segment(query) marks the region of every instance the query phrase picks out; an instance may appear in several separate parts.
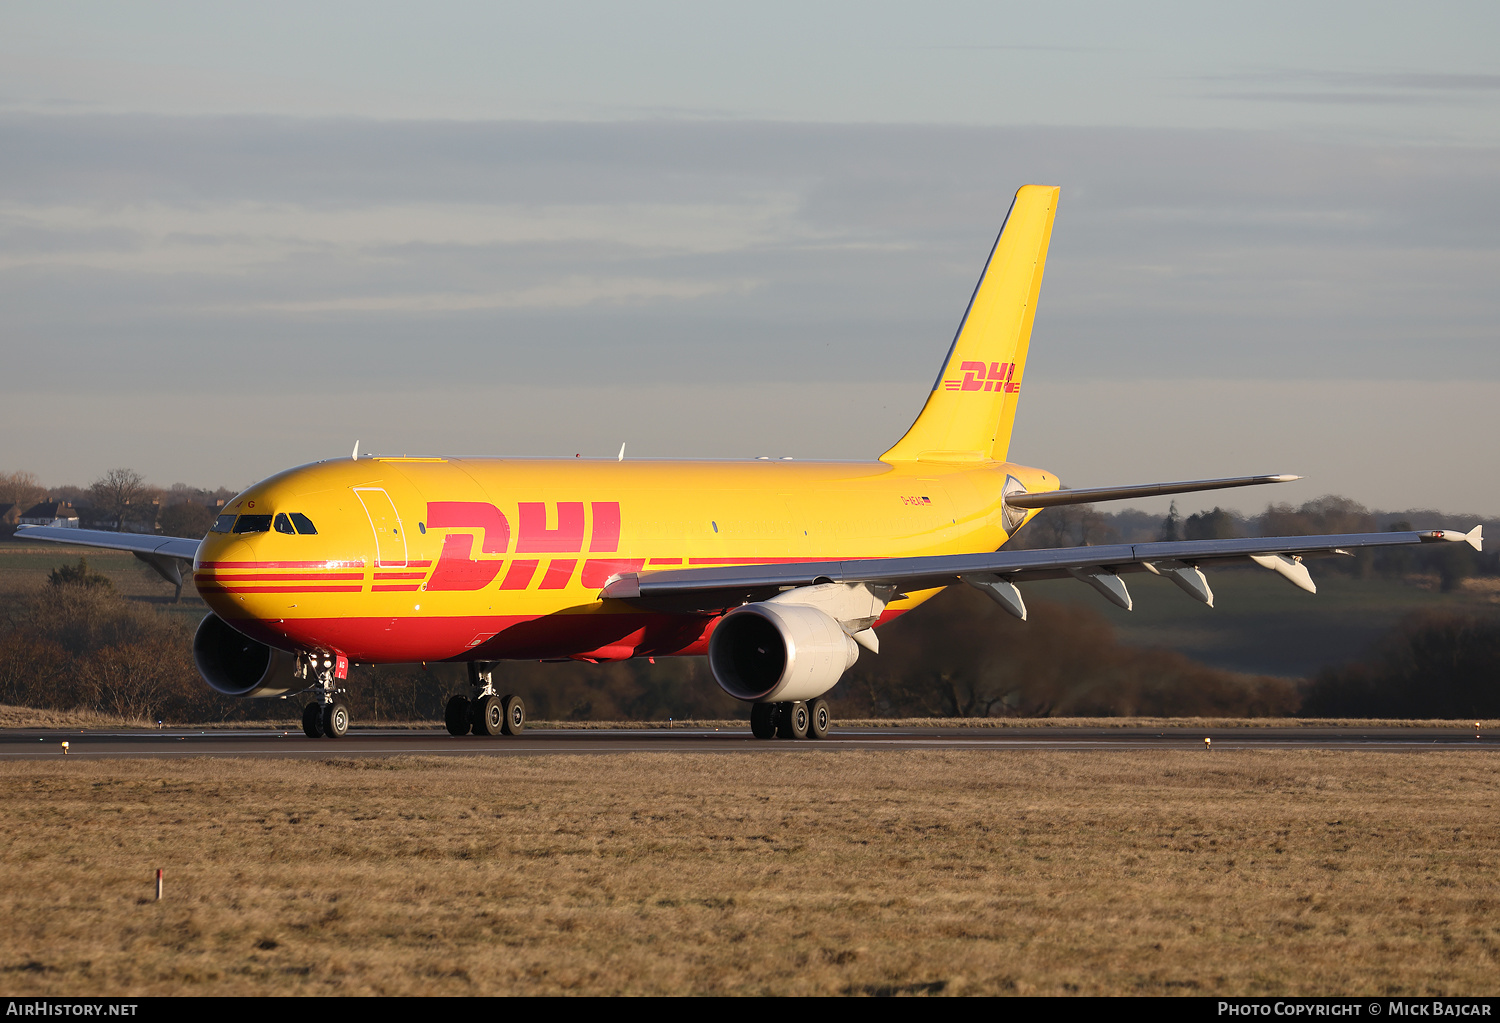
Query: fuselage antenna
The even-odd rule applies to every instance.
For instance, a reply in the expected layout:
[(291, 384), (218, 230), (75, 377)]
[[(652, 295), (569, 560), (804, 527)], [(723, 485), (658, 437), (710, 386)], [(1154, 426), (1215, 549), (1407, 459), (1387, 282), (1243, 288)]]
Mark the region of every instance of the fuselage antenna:
[(359, 443), (357, 439), (354, 444), (353, 451), (351, 456), (353, 460), (358, 460), (358, 451)]
[(626, 443), (622, 443), (622, 444), (617, 457), (617, 461), (623, 461)]

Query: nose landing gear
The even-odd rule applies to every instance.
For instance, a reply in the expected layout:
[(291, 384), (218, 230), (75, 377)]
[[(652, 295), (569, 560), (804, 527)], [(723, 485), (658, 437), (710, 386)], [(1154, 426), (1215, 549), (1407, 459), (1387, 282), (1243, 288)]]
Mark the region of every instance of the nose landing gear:
[(300, 678), (311, 678), (319, 698), (305, 706), (302, 718), (303, 731), (310, 738), (341, 738), (348, 732), (351, 718), (349, 707), (342, 697), (346, 690), (338, 686), (338, 682), (347, 678), (348, 660), (342, 655), (299, 654), (295, 674)]

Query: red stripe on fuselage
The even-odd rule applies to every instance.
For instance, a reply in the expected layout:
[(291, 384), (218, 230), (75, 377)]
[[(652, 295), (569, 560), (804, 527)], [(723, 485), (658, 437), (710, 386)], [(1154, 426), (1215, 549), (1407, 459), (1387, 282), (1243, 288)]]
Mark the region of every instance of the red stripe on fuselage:
[(357, 593), (361, 592), (362, 586), (248, 586), (207, 584), (197, 586), (199, 593)]
[(362, 559), (348, 560), (298, 561), (280, 561), (258, 562), (253, 561), (233, 562), (203, 562), (197, 567), (204, 570), (240, 570), (277, 568), (284, 569), (345, 569), (366, 567), (366, 562)]
[(220, 572), (200, 572), (195, 574), (195, 578), (201, 576), (222, 583), (255, 582), (285, 580), (363, 580), (363, 573), (329, 572), (317, 573), (254, 573), (228, 574)]

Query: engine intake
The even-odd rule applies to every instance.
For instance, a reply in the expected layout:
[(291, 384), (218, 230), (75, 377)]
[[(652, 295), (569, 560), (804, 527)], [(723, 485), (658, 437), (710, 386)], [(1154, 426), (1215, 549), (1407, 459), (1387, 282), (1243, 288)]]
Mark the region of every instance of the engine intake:
[(717, 624), (709, 644), (709, 660), (712, 673), (723, 690), (737, 699), (760, 702), (810, 700), (830, 690), (858, 657), (858, 648), (833, 618), (813, 606), (765, 602), (746, 604), (726, 614)]
[(217, 692), (231, 696), (249, 698), (275, 697), (306, 686), (294, 677), (295, 657), (291, 654), (258, 642), (240, 633), (214, 614), (209, 614), (200, 623), (193, 641), (194, 662), (204, 680)]

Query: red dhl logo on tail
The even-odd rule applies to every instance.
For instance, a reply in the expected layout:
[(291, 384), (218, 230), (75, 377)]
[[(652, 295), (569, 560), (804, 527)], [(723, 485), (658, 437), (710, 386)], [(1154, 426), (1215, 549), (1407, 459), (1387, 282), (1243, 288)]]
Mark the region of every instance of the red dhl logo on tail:
[[(437, 565), (425, 587), (427, 591), (471, 591), (486, 588), (499, 575), (511, 546), (510, 521), (494, 505), (483, 502), (429, 502), (427, 516), (428, 527), (478, 531), (447, 534)], [(519, 502), (515, 554), (583, 553), (586, 533), (589, 553), (608, 554), (618, 551), (622, 518), (619, 502), (590, 502), (587, 528), (584, 502), (558, 502), (556, 508), (555, 525), (551, 525), (544, 502)], [(644, 559), (605, 559), (585, 560), (580, 582), (586, 587), (602, 587), (609, 576), (626, 571), (639, 571)], [(499, 589), (527, 589), (541, 566), (542, 558), (518, 558), (511, 561)], [(563, 589), (569, 584), (581, 558), (552, 558), (543, 573), (539, 589)], [(473, 548), (476, 539), (480, 540), (480, 552), (502, 557), (475, 560)]]
[(1013, 379), (1016, 367), (1014, 363), (990, 363), (987, 371), (985, 363), (974, 361), (966, 361), (961, 364), (962, 379), (946, 379), (943, 384), (948, 391), (1004, 391), (1010, 393), (1019, 392), (1020, 382)]

